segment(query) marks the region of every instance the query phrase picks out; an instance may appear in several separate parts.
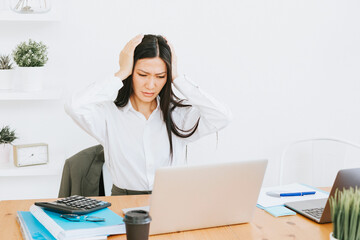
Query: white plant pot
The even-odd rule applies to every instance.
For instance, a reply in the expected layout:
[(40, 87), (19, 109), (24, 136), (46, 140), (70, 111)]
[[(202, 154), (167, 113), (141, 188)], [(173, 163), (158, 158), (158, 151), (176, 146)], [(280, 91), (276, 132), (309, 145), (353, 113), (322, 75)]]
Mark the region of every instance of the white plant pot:
[(19, 88), (24, 91), (39, 91), (43, 89), (43, 83), (42, 85), (44, 72), (45, 67), (20, 67), (18, 68), (19, 76)]
[(330, 238), (328, 239), (333, 240), (339, 240), (337, 239), (333, 236), (333, 232), (330, 233)]
[(12, 69), (0, 69), (0, 88), (1, 90), (5, 90), (12, 89), (14, 85), (14, 70)]
[(12, 149), (12, 145), (10, 144), (0, 144), (0, 164), (8, 164), (10, 160), (10, 154)]

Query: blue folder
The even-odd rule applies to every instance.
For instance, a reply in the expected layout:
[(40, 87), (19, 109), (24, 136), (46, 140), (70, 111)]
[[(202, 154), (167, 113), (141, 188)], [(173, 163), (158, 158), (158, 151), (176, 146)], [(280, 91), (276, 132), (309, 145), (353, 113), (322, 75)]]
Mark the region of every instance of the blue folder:
[(24, 239), (28, 240), (55, 240), (55, 239), (45, 227), (28, 211), (18, 211), (17, 214), (18, 219)]
[(86, 214), (88, 216), (94, 216), (104, 218), (107, 220), (103, 222), (91, 222), (87, 221), (77, 222), (72, 222), (61, 217), (59, 216), (62, 214), (46, 210), (43, 211), (63, 229), (66, 231), (72, 230), (85, 229), (92, 229), (102, 227), (112, 226), (119, 225), (124, 225), (123, 218), (115, 213), (111, 210), (109, 208), (105, 208)]

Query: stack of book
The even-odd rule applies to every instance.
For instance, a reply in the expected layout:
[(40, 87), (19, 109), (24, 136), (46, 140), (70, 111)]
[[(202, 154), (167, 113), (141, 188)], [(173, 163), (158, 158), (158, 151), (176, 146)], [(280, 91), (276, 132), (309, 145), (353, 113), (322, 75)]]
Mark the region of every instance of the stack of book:
[(70, 221), (64, 218), (60, 217), (60, 213), (48, 211), (38, 206), (32, 205), (29, 211), (17, 211), (17, 220), (20, 226), (24, 240), (31, 240), (35, 239), (40, 240), (68, 240), (81, 239), (85, 240), (106, 239), (108, 235), (123, 234), (126, 232), (123, 218), (115, 213), (111, 209), (105, 208), (85, 215), (106, 219), (104, 222), (78, 221), (78, 222)]

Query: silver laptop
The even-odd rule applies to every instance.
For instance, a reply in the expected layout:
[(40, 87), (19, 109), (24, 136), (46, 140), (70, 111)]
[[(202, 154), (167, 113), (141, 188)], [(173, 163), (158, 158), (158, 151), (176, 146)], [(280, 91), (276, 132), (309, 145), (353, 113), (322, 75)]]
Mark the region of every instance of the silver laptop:
[[(150, 199), (150, 215), (152, 219), (150, 226), (150, 235), (165, 233), (233, 224), (245, 223), (251, 220), (255, 209), (259, 193), (263, 180), (267, 164), (267, 160), (248, 161), (210, 164), (193, 166), (171, 167), (161, 168), (156, 171), (155, 180), (152, 195)], [(131, 209), (123, 209), (124, 212)]]
[(300, 201), (288, 203), (285, 203), (285, 206), (313, 220), (319, 223), (327, 223), (331, 222), (331, 217), (329, 199), (332, 195), (333, 197), (336, 189), (343, 190), (341, 189), (346, 188), (360, 186), (360, 168), (356, 168), (352, 169), (348, 169), (340, 170), (337, 175), (333, 185), (330, 193), (329, 198), (324, 199), (319, 199)]

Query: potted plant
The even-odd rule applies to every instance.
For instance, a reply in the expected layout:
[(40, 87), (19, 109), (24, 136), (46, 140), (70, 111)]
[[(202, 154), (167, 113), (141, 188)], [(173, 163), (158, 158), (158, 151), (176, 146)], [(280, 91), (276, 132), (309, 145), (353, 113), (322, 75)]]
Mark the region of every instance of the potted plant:
[(13, 68), (13, 64), (11, 60), (10, 55), (0, 55), (0, 89), (12, 89), (13, 85), (13, 72), (14, 72)]
[(333, 231), (330, 235), (330, 239), (345, 240), (360, 239), (360, 190), (357, 188), (355, 189), (351, 187), (348, 189), (344, 189), (341, 191), (336, 190), (335, 196), (330, 198), (330, 202), (331, 214), (333, 225)]
[(21, 86), (22, 90), (29, 91), (37, 91), (42, 89), (42, 80), (43, 76), (44, 66), (48, 60), (48, 53), (47, 51), (48, 47), (41, 42), (37, 42), (30, 39), (28, 42), (22, 42), (15, 48), (13, 52), (13, 56), (14, 60), (19, 67), (20, 76), (21, 80)]
[(9, 161), (10, 156), (10, 152), (12, 148), (12, 144), (11, 144), (14, 140), (18, 138), (16, 135), (15, 130), (11, 130), (9, 126), (4, 126), (0, 131), (0, 163), (8, 163)]

